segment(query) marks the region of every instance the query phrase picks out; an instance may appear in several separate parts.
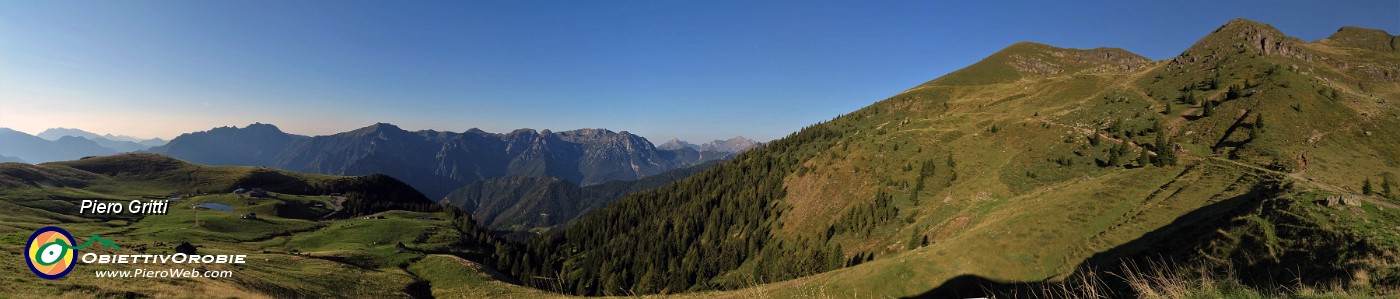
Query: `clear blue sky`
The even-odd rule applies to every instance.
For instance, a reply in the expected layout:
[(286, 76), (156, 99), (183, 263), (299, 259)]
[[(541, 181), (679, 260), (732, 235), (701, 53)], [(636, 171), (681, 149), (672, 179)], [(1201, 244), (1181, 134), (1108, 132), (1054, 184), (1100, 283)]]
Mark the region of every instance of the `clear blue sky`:
[(674, 137), (699, 141), (742, 135), (764, 141), (869, 104), (972, 63), (1012, 43), (1031, 40), (1068, 48), (1119, 47), (1156, 59), (1168, 59), (1229, 19), (1241, 17), (1272, 24), (1286, 33), (1309, 41), (1324, 38), (1345, 24), (1400, 32), (1400, 1), (1199, 1), (1004, 2), (964, 1), (908, 1), (877, 3), (806, 1), (755, 3), (751, 1), (450, 1), (0, 1), (0, 126), (35, 133), (49, 127), (76, 127), (95, 132), (169, 138), (179, 133), (254, 122), (275, 123), (288, 132), (314, 135), (345, 131), (378, 122), (391, 122), (408, 129), (464, 130), (475, 127), (496, 133), (523, 127), (558, 130), (598, 127), (630, 131), (658, 142)]

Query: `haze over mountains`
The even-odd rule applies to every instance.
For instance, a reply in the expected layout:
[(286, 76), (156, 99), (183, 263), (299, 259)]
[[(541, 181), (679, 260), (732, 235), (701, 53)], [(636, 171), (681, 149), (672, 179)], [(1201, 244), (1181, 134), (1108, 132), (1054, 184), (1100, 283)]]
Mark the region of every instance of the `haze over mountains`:
[(697, 145), (674, 138), (662, 144), (657, 146), (657, 148), (668, 150), (674, 150), (688, 148), (700, 151), (708, 151), (738, 153), (761, 145), (761, 143), (746, 138), (742, 136), (738, 136), (727, 140), (715, 140), (702, 144)]
[(23, 160), (16, 157), (13, 157), (0, 155), (0, 163), (9, 162), (28, 163)]
[(98, 142), (100, 144), (104, 142), (103, 140), (110, 142), (128, 142), (138, 144), (147, 148), (162, 145), (167, 142), (160, 138), (142, 139), (124, 135), (114, 135), (110, 133), (104, 135), (100, 135), (79, 129), (73, 128), (63, 128), (50, 128), (36, 135), (38, 137), (50, 140), (56, 140), (64, 136), (70, 136), (81, 137)]
[(63, 136), (53, 140), (49, 140), (6, 128), (0, 128), (0, 156), (7, 156), (17, 160), (29, 163), (39, 163), (56, 161), (73, 160), (88, 156), (99, 156), (116, 154), (120, 151), (102, 146), (96, 142), (82, 137)]
[(89, 156), (98, 156), (145, 150), (151, 147), (166, 143), (159, 138), (143, 140), (128, 136), (100, 135), (77, 129), (63, 128), (54, 128), (46, 130), (37, 136), (5, 128), (0, 128), (0, 162), (14, 162), (37, 163), (71, 160)]
[(206, 131), (183, 134), (166, 144), (147, 150), (201, 164), (263, 166), (301, 172), (343, 175), (382, 173), (401, 179), (433, 198), (439, 198), (468, 183), (509, 176), (553, 177), (584, 186), (616, 180), (632, 180), (709, 161), (732, 157), (736, 152), (684, 148), (669, 150), (657, 148), (645, 138), (625, 132), (615, 132), (603, 129), (584, 129), (558, 132), (523, 129), (503, 134), (491, 133), (473, 129), (461, 133), (429, 130), (410, 132), (390, 124), (380, 123), (352, 131), (324, 136), (305, 136), (286, 133), (271, 124), (254, 124), (243, 128), (221, 127)]
[(84, 138), (92, 141), (103, 147), (107, 148), (120, 153), (140, 151), (156, 146), (165, 144), (165, 141), (159, 138), (149, 139), (144, 140), (128, 136), (116, 136), (111, 134), (99, 135), (78, 129), (64, 128), (50, 128), (35, 136), (49, 140), (57, 140), (67, 136)]

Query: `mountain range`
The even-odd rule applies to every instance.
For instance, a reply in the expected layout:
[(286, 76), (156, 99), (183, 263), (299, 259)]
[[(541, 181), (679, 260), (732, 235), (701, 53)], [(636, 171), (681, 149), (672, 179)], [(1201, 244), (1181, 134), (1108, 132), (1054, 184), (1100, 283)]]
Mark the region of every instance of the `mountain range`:
[(76, 129), (62, 128), (49, 129), (36, 136), (6, 128), (0, 128), (0, 162), (13, 162), (36, 163), (71, 160), (88, 156), (98, 156), (145, 150), (153, 146), (164, 144), (164, 140), (158, 139), (141, 140), (128, 136), (100, 135)]
[(508, 176), (554, 177), (582, 186), (593, 185), (615, 180), (633, 180), (675, 169), (693, 166), (706, 161), (730, 158), (736, 153), (685, 148), (668, 150), (658, 148), (644, 138), (627, 132), (615, 132), (603, 129), (585, 129), (556, 132), (544, 130), (523, 129), (501, 134), (472, 129), (461, 133), (429, 130), (411, 132), (390, 124), (380, 123), (344, 133), (320, 136), (305, 136), (285, 133), (274, 125), (258, 123), (244, 127), (221, 127), (206, 131), (183, 134), (164, 145), (152, 148), (148, 152), (164, 154), (192, 162), (211, 165), (263, 166), (300, 172), (342, 175), (364, 175), (381, 172), (403, 180), (433, 198), (441, 198), (453, 190), (469, 183)]
[(699, 151), (706, 151), (740, 153), (762, 145), (762, 143), (740, 136), (725, 140), (715, 140), (702, 144), (697, 145), (674, 138), (656, 147), (660, 149), (673, 150), (688, 148)]
[(0, 156), (8, 156), (14, 162), (39, 163), (57, 161), (72, 160), (89, 156), (100, 156), (116, 154), (118, 151), (103, 146), (91, 140), (81, 137), (63, 136), (54, 140), (49, 140), (6, 128), (0, 128)]
[(100, 135), (79, 129), (73, 128), (49, 128), (35, 136), (50, 140), (56, 140), (64, 136), (69, 136), (82, 137), (96, 142), (110, 148), (123, 152), (133, 151), (135, 150), (122, 150), (126, 148), (135, 148), (144, 149), (165, 144), (167, 142), (160, 138), (142, 139), (124, 135), (114, 135), (109, 133), (104, 135)]
[(26, 163), (28, 163), (23, 160), (16, 157), (12, 157), (0, 155), (0, 163), (9, 162)]

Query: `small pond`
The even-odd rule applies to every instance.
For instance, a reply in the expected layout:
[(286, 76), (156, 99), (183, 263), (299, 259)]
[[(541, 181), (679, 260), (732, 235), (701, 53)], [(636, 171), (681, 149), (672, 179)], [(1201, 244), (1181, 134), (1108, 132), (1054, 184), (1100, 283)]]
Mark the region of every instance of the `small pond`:
[(195, 208), (201, 208), (213, 210), (226, 211), (233, 211), (233, 208), (231, 206), (219, 203), (205, 202), (207, 203), (202, 203), (195, 205)]

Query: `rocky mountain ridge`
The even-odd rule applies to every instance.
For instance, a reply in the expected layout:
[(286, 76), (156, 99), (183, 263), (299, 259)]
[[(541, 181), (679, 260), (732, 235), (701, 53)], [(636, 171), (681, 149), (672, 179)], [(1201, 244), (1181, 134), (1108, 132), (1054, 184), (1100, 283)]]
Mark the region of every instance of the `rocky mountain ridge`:
[(322, 136), (306, 136), (284, 133), (274, 125), (257, 123), (243, 128), (225, 127), (181, 135), (163, 146), (152, 148), (150, 152), (163, 154), (201, 164), (263, 166), (301, 172), (343, 175), (382, 173), (402, 179), (435, 199), (467, 183), (508, 176), (554, 177), (585, 186), (616, 180), (631, 180), (708, 161), (733, 157), (732, 153), (688, 149), (659, 149), (643, 137), (626, 132), (615, 132), (604, 129), (585, 129), (565, 131), (522, 129), (500, 134), (471, 129), (461, 133), (431, 130), (407, 131), (391, 124), (379, 123), (347, 132)]

